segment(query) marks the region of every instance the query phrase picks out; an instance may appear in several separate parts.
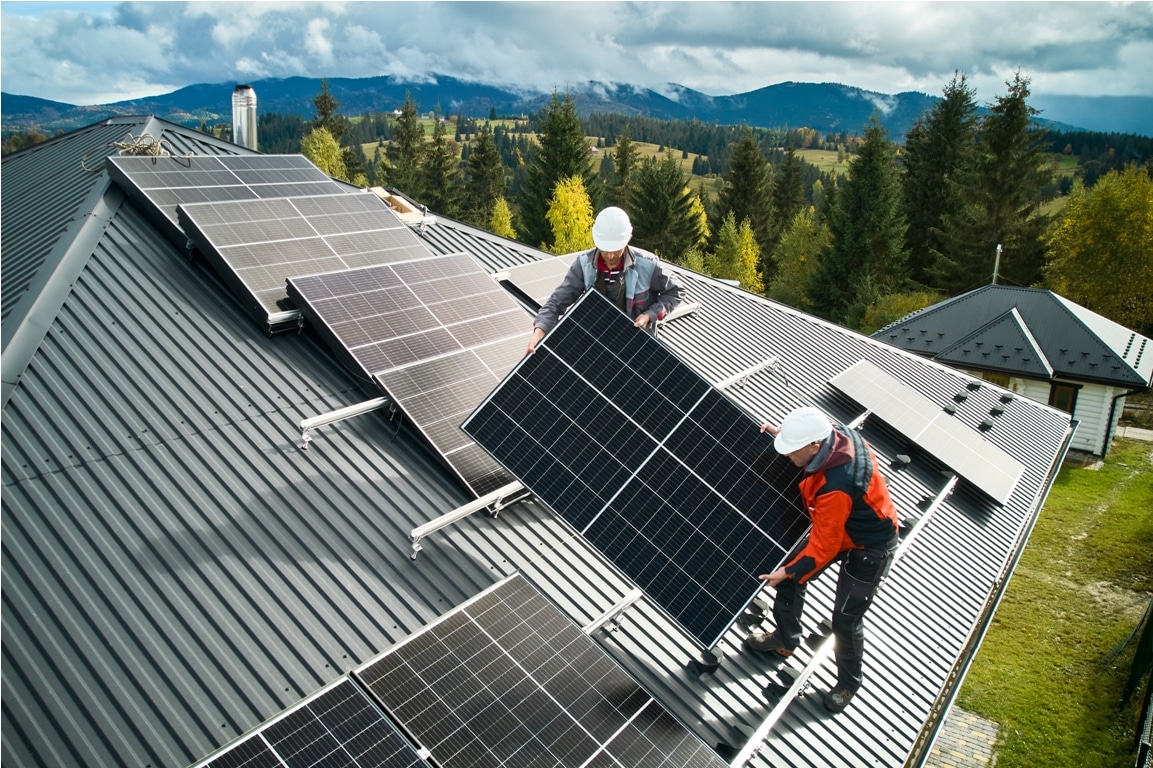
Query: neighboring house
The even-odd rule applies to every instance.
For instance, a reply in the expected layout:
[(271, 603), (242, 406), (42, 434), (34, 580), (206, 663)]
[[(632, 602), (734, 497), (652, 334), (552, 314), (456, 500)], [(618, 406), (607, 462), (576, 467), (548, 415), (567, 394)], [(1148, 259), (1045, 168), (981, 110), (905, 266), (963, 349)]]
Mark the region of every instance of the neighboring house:
[(1147, 390), (1153, 380), (1153, 341), (1048, 290), (991, 284), (922, 309), (874, 333), (873, 337), (905, 350), (969, 372), (1029, 398), (1064, 410), (1080, 423), (1071, 448), (1101, 456), (1107, 453), (1123, 409), (1125, 396)]
[[(428, 537), (417, 560), (410, 559), (412, 530), (473, 498), (402, 414), (379, 410), (323, 428), (303, 451), (300, 421), (381, 396), (381, 392), (346, 368), (311, 328), (268, 335), (211, 269), (112, 182), (101, 161), (129, 136), (151, 135), (179, 154), (255, 154), (152, 117), (123, 117), (105, 121), (3, 158), (3, 177), (2, 622), (2, 753), (6, 766), (185, 766), (213, 753), (510, 574), (520, 572), (581, 627), (619, 602), (632, 586), (542, 504), (529, 500), (509, 505), (495, 518), (476, 513)], [(756, 420), (777, 419), (800, 403), (815, 403), (842, 423), (858, 422), (869, 408), (829, 382), (865, 360), (931, 409), (955, 408), (951, 421), (984, 450), (1012, 456), (1022, 468), (999, 502), (983, 491), (982, 470), (946, 466), (931, 450), (872, 415), (859, 428), (875, 447), (906, 527), (906, 548), (869, 615), (866, 686), (844, 714), (829, 718), (819, 698), (834, 676), (831, 660), (819, 667), (810, 689), (790, 702), (750, 766), (894, 766), (922, 764), (986, 631), (1074, 433), (1068, 414), (972, 380), (965, 374), (692, 272), (676, 269), (700, 310), (659, 327), (659, 339), (711, 382), (737, 381), (725, 391)], [(715, 674), (697, 674), (689, 664), (701, 649), (644, 598), (613, 631), (596, 631), (594, 640), (707, 744), (738, 746), (765, 721), (774, 702), (765, 688), (788, 680), (813, 656), (808, 645), (780, 667), (739, 650), (747, 625), (736, 622), (716, 648), (724, 658)], [(414, 215), (413, 226), (434, 253), (468, 253), (491, 274), (554, 257), (447, 219)], [(819, 636), (830, 610), (835, 572), (813, 580), (805, 633)], [(768, 357), (780, 358), (775, 370), (754, 370)]]

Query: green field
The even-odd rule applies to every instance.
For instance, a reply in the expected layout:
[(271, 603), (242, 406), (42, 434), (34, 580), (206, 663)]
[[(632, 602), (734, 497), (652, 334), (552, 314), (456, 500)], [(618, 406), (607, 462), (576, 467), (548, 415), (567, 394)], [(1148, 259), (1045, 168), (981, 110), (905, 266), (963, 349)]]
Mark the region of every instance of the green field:
[(1132, 632), (1149, 602), (1153, 584), (1153, 444), (1117, 440), (1100, 470), (1063, 466), (957, 700), (958, 705), (1001, 725), (996, 754), (997, 768), (1032, 768), (1036, 766), (1093, 766), (1097, 768), (1128, 768), (1134, 764), (1133, 739), (1137, 716), (1137, 701), (1121, 709), (1121, 694), (1134, 653), (1131, 647), (1113, 659), (1109, 653)]

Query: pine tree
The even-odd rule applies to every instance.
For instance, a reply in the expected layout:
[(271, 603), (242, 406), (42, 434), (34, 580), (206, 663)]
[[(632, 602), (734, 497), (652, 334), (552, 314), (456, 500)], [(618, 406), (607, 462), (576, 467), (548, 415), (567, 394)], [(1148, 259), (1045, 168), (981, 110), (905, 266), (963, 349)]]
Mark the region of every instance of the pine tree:
[(777, 169), (772, 187), (772, 219), (773, 227), (771, 247), (767, 253), (770, 258), (784, 231), (794, 219), (806, 206), (805, 190), (802, 182), (803, 162), (797, 155), (793, 146), (789, 146), (785, 152), (784, 160)]
[(616, 143), (611, 159), (612, 167), (605, 190), (605, 204), (627, 208), (635, 185), (633, 176), (639, 165), (639, 150), (632, 142), (629, 135), (629, 126), (626, 124)]
[(725, 217), (718, 232), (717, 246), (713, 254), (705, 259), (705, 266), (708, 273), (717, 278), (737, 281), (742, 288), (751, 292), (761, 294), (764, 288), (759, 267), (760, 253), (751, 225), (747, 219), (738, 226), (735, 222), (734, 214), (730, 211)]
[(477, 136), (475, 144), (467, 158), (464, 190), (465, 220), (483, 228), (491, 219), (494, 207), (498, 199), (502, 198), (505, 188), (505, 169), (492, 137), (491, 132), (486, 124)]
[(432, 210), (449, 217), (458, 217), (459, 178), (456, 143), (447, 136), (446, 122), (437, 111), (432, 139), (424, 151), (424, 161), (420, 169), (420, 186), (423, 196), (421, 201)]
[(522, 234), (526, 242), (553, 244), (553, 234), (547, 218), (547, 210), (557, 184), (561, 179), (575, 176), (581, 179), (586, 192), (594, 203), (599, 199), (586, 138), (577, 113), (575, 102), (569, 93), (562, 97), (554, 92), (551, 103), (543, 112), (539, 144), (531, 154), (524, 183), (520, 191), (519, 203)]
[(349, 128), (348, 120), (338, 112), (340, 104), (330, 92), (326, 78), (322, 78), (321, 91), (314, 99), (313, 103), (316, 111), (316, 115), (312, 123), (313, 129), (324, 128), (338, 144), (341, 144)]
[(343, 155), (339, 145), (327, 129), (321, 127), (314, 129), (301, 140), (301, 153), (322, 171), (332, 177), (347, 181), (347, 170), (344, 164)]
[(998, 245), (1002, 246), (999, 275), (1007, 283), (1029, 287), (1040, 279), (1044, 256), (1043, 235), (1049, 219), (1039, 211), (1045, 201), (1044, 190), (1052, 175), (1044, 158), (1044, 148), (1032, 119), (1039, 113), (1027, 104), (1030, 80), (1018, 73), (1007, 84), (1009, 93), (999, 98), (978, 129), (976, 157), (972, 172), (963, 180), (961, 190), (962, 209), (943, 218), (941, 249), (935, 253), (935, 262), (931, 272), (932, 283), (952, 296), (991, 281)]
[(769, 166), (763, 155), (759, 143), (747, 126), (733, 148), (729, 175), (718, 197), (712, 228), (717, 238), (723, 220), (731, 212), (738, 223), (748, 220), (763, 256), (772, 244), (772, 184)]
[(975, 157), (976, 113), (975, 90), (969, 86), (964, 74), (954, 73), (953, 79), (945, 86), (942, 100), (916, 122), (906, 136), (902, 185), (904, 211), (908, 222), (906, 245), (909, 252), (909, 276), (915, 283), (926, 285), (930, 280), (929, 270), (934, 260), (933, 253), (942, 247), (940, 232), (945, 217), (958, 215), (962, 207), (962, 182), (971, 172)]
[(587, 250), (592, 248), (593, 207), (584, 186), (583, 180), (578, 176), (572, 176), (560, 180), (555, 187), (554, 195), (550, 200), (546, 216), (552, 231), (553, 246), (547, 247), (542, 243), (541, 248), (557, 254), (564, 254)]
[(420, 124), (416, 106), (407, 91), (406, 97), (391, 140), (385, 154), (388, 163), (387, 178), (389, 185), (410, 196), (418, 199), (423, 196), (419, 183), (419, 170), (422, 164), (425, 145), (425, 136), (423, 128)]
[(865, 131), (865, 139), (849, 168), (847, 180), (840, 191), (830, 222), (832, 245), (823, 255), (807, 294), (820, 314), (830, 319), (852, 325), (860, 320), (865, 308), (880, 296), (903, 289), (907, 279), (904, 244), (906, 224), (901, 206), (901, 193), (895, 161), (895, 150), (883, 126), (873, 117)]
[(680, 261), (688, 249), (701, 244), (699, 220), (694, 213), (693, 204), (694, 197), (688, 187), (680, 163), (670, 151), (659, 162), (655, 157), (643, 163), (635, 174), (635, 187), (627, 207), (633, 227), (632, 243), (652, 251), (664, 259)]

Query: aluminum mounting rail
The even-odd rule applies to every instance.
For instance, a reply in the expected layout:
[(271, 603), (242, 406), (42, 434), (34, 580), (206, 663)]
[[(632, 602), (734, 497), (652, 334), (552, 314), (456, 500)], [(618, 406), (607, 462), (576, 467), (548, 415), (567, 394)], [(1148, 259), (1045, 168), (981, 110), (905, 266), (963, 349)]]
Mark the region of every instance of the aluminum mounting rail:
[(491, 516), (495, 517), (501, 509), (532, 494), (521, 482), (512, 482), (461, 506), (446, 514), (413, 529), (409, 535), (412, 546), (411, 559), (415, 560), (422, 547), (420, 543), (423, 538), (468, 516), (479, 510), (491, 507)]

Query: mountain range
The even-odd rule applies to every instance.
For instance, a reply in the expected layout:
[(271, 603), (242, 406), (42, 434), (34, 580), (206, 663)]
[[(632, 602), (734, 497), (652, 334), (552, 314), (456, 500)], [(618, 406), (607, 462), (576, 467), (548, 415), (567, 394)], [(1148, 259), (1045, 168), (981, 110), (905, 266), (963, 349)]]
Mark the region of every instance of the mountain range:
[[(917, 91), (885, 94), (834, 83), (782, 83), (735, 95), (712, 96), (672, 83), (660, 91), (627, 84), (590, 81), (564, 89), (573, 95), (581, 114), (612, 112), (672, 120), (695, 119), (708, 123), (743, 124), (765, 127), (808, 127), (823, 133), (839, 132), (860, 133), (875, 112), (894, 138), (902, 138), (920, 115), (940, 99)], [(550, 102), (552, 93), (482, 84), (436, 74), (418, 82), (390, 76), (363, 78), (328, 78), (328, 87), (346, 116), (399, 109), (408, 93), (422, 113), (439, 108), (443, 113), (486, 117), (494, 110), (502, 116), (534, 113)], [(101, 105), (74, 105), (7, 93), (0, 94), (0, 118), (5, 132), (34, 129), (50, 135), (58, 130), (72, 130), (114, 115), (151, 114), (189, 126), (231, 121), (231, 99), (234, 83), (193, 85), (162, 95)], [(1057, 97), (1049, 96), (1029, 101), (1043, 111), (1041, 123), (1060, 130), (1082, 130), (1153, 135), (1153, 97)], [(253, 81), (259, 113), (314, 114), (313, 100), (321, 89), (321, 78), (296, 77)]]

